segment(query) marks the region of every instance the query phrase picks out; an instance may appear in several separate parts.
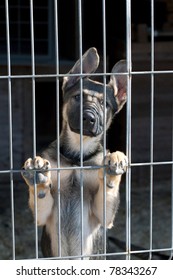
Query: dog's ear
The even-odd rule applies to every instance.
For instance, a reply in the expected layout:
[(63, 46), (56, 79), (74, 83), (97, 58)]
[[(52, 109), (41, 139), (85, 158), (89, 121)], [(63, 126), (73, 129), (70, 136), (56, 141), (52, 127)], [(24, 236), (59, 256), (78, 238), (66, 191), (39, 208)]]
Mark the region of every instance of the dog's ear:
[[(82, 57), (82, 73), (85, 74), (87, 75), (85, 76), (89, 76), (89, 74), (95, 72), (98, 67), (99, 63), (99, 56), (97, 52), (97, 49), (93, 47), (87, 50)], [(64, 90), (68, 89), (74, 85), (76, 84), (76, 83), (80, 78), (80, 77), (76, 75), (81, 73), (81, 63), (80, 58), (75, 64), (68, 74), (71, 74), (71, 76), (65, 77), (64, 76), (62, 88)], [(74, 73), (76, 76), (73, 76)]]
[[(115, 64), (111, 72), (112, 72), (112, 76), (111, 74), (109, 85), (112, 87), (113, 87), (114, 92), (114, 96), (116, 100), (116, 102), (118, 106), (118, 110), (117, 112), (121, 110), (123, 106), (126, 102), (127, 98), (127, 76), (128, 75), (122, 74), (127, 72), (127, 64), (125, 60), (121, 60)], [(118, 75), (116, 74), (121, 73)], [(113, 74), (115, 73), (116, 75)]]

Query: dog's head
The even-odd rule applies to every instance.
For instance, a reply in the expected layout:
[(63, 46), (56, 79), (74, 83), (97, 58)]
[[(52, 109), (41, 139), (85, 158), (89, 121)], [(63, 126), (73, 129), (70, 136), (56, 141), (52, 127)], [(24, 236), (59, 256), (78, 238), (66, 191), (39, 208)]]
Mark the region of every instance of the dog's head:
[[(90, 48), (82, 57), (82, 62), (78, 60), (69, 73), (67, 77), (64, 77), (62, 89), (63, 91), (65, 113), (64, 114), (64, 118), (68, 120), (68, 123), (71, 130), (72, 131), (79, 134), (80, 132), (80, 126), (81, 90), (82, 88), (83, 110), (83, 135), (93, 137), (103, 134), (104, 116), (104, 95), (106, 90), (106, 124), (107, 128), (109, 127), (113, 116), (121, 110), (126, 101), (126, 94), (127, 76), (122, 74), (127, 71), (126, 64), (124, 60), (120, 61), (113, 67), (112, 72), (109, 83), (105, 85), (102, 83), (89, 79), (90, 74), (95, 72), (98, 67), (99, 63), (99, 57), (96, 48)], [(81, 62), (82, 64), (82, 74), (82, 78), (82, 85), (80, 81), (81, 66)]]

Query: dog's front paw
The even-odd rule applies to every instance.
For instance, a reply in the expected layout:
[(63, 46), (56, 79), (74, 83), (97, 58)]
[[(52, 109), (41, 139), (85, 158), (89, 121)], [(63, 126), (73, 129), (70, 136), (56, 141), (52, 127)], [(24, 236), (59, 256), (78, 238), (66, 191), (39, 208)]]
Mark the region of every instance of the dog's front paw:
[(29, 158), (24, 164), (22, 172), (22, 175), (26, 182), (29, 186), (33, 186), (35, 182), (37, 185), (42, 184), (48, 185), (50, 183), (51, 179), (51, 174), (49, 170), (50, 167), (51, 169), (50, 163), (49, 161), (38, 156), (33, 159)]
[[(119, 183), (119, 178), (118, 180), (117, 175), (123, 175), (121, 174), (125, 173), (128, 165), (128, 160), (124, 153), (118, 151), (113, 153), (108, 153), (105, 159), (106, 169), (106, 178), (107, 186), (110, 188), (114, 188), (117, 184), (118, 181)], [(118, 176), (119, 177), (121, 176)]]
[(118, 152), (108, 153), (105, 160), (106, 168), (106, 173), (109, 175), (121, 175), (126, 172), (126, 171), (128, 164), (128, 160), (124, 153), (117, 151)]

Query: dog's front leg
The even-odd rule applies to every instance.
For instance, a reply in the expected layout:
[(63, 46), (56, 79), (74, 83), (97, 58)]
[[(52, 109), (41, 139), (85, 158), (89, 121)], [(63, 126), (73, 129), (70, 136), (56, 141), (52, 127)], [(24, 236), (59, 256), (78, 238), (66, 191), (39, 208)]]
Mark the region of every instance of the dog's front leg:
[(106, 203), (105, 207), (106, 215), (106, 225), (107, 229), (112, 227), (114, 218), (119, 205), (119, 187), (122, 175), (126, 170), (128, 160), (124, 153), (118, 151), (113, 153), (108, 153), (105, 160), (105, 166), (106, 164), (105, 170), (105, 172), (103, 167), (98, 171), (99, 181), (99, 187), (98, 191), (95, 196), (94, 200), (93, 209), (94, 214), (98, 219), (103, 226), (104, 223), (104, 173), (106, 174)]
[(33, 159), (29, 158), (25, 163), (23, 167), (22, 175), (26, 183), (29, 187), (29, 205), (33, 213), (34, 216), (35, 212), (35, 192), (34, 187), (36, 187), (37, 193), (37, 224), (40, 225), (45, 225), (48, 217), (50, 216), (52, 209), (54, 200), (51, 194), (51, 172), (49, 171), (50, 165), (49, 161), (46, 160), (38, 156), (37, 157)]

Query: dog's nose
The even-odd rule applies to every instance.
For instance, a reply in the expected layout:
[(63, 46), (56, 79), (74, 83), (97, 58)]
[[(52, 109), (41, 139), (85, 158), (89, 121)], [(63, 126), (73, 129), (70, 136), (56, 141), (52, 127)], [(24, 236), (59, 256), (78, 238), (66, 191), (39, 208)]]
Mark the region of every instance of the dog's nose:
[(95, 117), (93, 113), (89, 111), (85, 111), (83, 114), (83, 123), (86, 127), (87, 126), (93, 127), (94, 126), (96, 121)]

